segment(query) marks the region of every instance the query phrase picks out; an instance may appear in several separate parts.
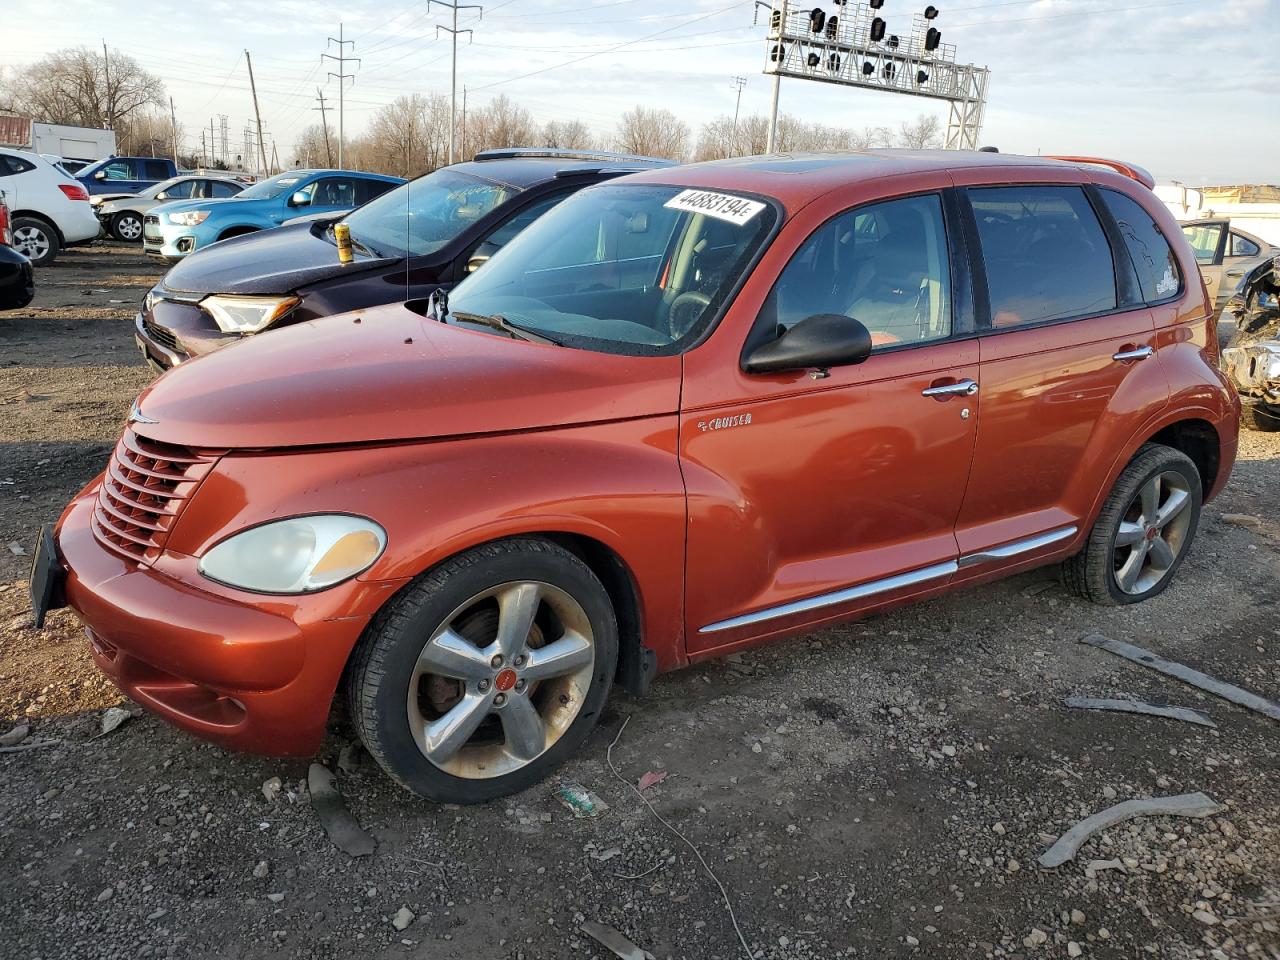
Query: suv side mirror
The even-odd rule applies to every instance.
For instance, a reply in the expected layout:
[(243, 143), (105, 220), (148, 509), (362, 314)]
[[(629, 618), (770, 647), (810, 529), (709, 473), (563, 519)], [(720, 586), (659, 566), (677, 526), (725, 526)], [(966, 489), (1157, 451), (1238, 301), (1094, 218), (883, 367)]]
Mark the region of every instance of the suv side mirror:
[(100, 169), (93, 174), (95, 180), (101, 181), (106, 179), (106, 170)]
[(872, 351), (871, 334), (860, 321), (842, 314), (817, 314), (804, 319), (783, 332), (777, 339), (759, 346), (745, 359), (744, 368), (747, 373), (765, 373), (814, 368), (823, 370), (836, 366), (853, 365), (863, 362)]
[(306, 206), (310, 204), (311, 200), (310, 194), (303, 189), (292, 194), (288, 202), (288, 206), (295, 207)]

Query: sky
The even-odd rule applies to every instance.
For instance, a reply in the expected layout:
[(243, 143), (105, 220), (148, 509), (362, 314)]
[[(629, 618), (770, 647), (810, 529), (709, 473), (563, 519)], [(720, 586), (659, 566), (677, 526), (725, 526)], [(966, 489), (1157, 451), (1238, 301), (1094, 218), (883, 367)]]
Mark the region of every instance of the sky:
[[(1008, 153), (1081, 154), (1120, 158), (1147, 167), (1161, 182), (1207, 183), (1280, 182), (1280, 0), (935, 0), (944, 41), (957, 47), (957, 60), (991, 68), (987, 114), (980, 141)], [(435, 27), (450, 24), (451, 10), (424, 0), (208, 0), (189, 10), (166, 9), (148, 17), (121, 0), (59, 0), (54, 18), (47, 0), (5, 0), (0, 15), (0, 67), (24, 66), (63, 46), (106, 44), (135, 58), (166, 83), (189, 149), (218, 114), (228, 114), (234, 153), (253, 114), (244, 50), (250, 50), (265, 129), (285, 158), (300, 130), (319, 120), (317, 88), (336, 106), (339, 82), (327, 76), (337, 65), (320, 59), (330, 36), (354, 39), (344, 121), (348, 136), (360, 132), (378, 107), (405, 93), (450, 93), (450, 40)], [(753, 26), (754, 0), (489, 0), (482, 11), (460, 9), (457, 23), (474, 31), (458, 41), (459, 100), (465, 84), (469, 109), (505, 93), (542, 121), (580, 119), (602, 137), (613, 132), (620, 114), (638, 103), (669, 108), (693, 127), (734, 110), (733, 76), (746, 76), (741, 113), (768, 113), (772, 79), (764, 75), (766, 10)], [(800, 119), (856, 128), (900, 124), (928, 111), (947, 119), (945, 102), (785, 78), (780, 108)], [(881, 15), (905, 32), (924, 0), (886, 0)], [(799, 0), (836, 12), (832, 0)]]

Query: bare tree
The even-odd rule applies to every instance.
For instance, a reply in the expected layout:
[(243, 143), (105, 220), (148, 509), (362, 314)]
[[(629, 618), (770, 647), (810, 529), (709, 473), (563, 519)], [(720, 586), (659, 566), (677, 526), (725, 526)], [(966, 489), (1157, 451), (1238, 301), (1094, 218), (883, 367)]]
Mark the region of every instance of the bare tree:
[(330, 158), (331, 149), (327, 150), (324, 131), (322, 125), (318, 123), (309, 126), (300, 133), (294, 143), (291, 166), (318, 167), (330, 166), (332, 162)]
[(565, 149), (592, 149), (595, 145), (594, 137), (586, 124), (579, 120), (570, 121), (550, 121), (543, 128), (541, 137), (542, 145), (549, 147)]
[(469, 158), (481, 150), (533, 144), (537, 139), (538, 129), (529, 111), (504, 95), (500, 95), (468, 117), (463, 156)]
[(625, 152), (680, 160), (684, 159), (689, 150), (690, 133), (688, 125), (675, 116), (671, 111), (664, 108), (649, 108), (638, 105), (620, 117), (617, 135), (618, 146)]
[(911, 123), (903, 122), (900, 126), (897, 141), (899, 146), (914, 149), (927, 149), (942, 147), (942, 127), (940, 118), (935, 114), (926, 114), (922, 113)]
[(102, 54), (85, 46), (56, 51), (8, 77), (0, 101), (20, 107), (23, 112), (42, 122), (96, 127), (105, 125), (113, 128), (146, 108), (166, 107), (164, 87), (160, 79), (145, 71), (136, 60), (116, 50), (111, 52), (109, 70)]

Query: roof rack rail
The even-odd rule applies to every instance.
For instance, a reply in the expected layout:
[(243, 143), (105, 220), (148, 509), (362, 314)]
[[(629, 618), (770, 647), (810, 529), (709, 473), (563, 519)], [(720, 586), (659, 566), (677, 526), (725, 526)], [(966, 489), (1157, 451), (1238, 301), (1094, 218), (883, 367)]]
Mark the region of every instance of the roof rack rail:
[(1054, 160), (1071, 163), (1084, 164), (1105, 167), (1142, 184), (1150, 190), (1155, 186), (1155, 179), (1148, 171), (1137, 165), (1103, 158), (1080, 156), (1049, 156), (1044, 159)]
[(649, 156), (601, 151), (534, 147), (510, 147), (484, 150), (475, 154), (474, 161), (487, 160), (529, 158), (542, 158), (593, 161), (613, 161), (669, 164), (671, 162), (661, 158)]

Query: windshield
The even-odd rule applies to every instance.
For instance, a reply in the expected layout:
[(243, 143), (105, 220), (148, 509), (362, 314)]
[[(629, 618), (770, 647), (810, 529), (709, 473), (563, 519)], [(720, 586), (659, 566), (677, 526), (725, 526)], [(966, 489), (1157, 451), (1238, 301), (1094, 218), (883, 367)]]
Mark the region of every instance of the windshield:
[(442, 248), (494, 208), (506, 202), (520, 192), (519, 188), (443, 168), (395, 188), (356, 210), (345, 219), (355, 240), (383, 256), (423, 255)]
[(748, 263), (766, 241), (776, 217), (773, 207), (762, 200), (732, 193), (667, 186), (615, 183), (591, 187), (574, 195), (536, 221), (450, 294), (448, 304), (453, 320), (499, 315), (512, 325), (541, 334), (564, 345), (627, 354), (676, 354), (695, 342), (715, 318)]
[(304, 175), (297, 172), (287, 172), (262, 180), (238, 194), (238, 198), (249, 199), (270, 199), (278, 196), (290, 190), (305, 179)]

